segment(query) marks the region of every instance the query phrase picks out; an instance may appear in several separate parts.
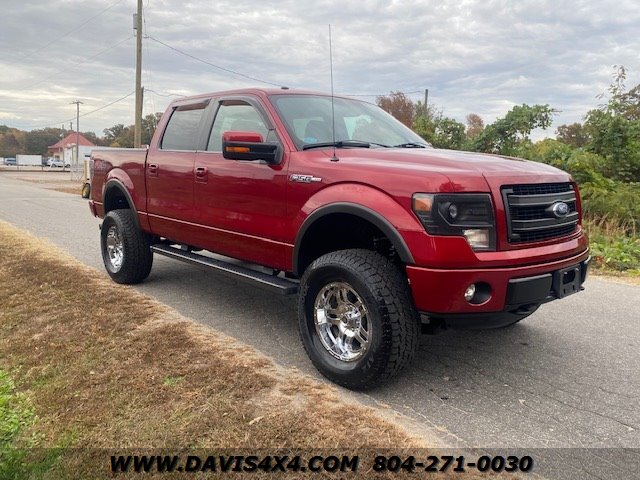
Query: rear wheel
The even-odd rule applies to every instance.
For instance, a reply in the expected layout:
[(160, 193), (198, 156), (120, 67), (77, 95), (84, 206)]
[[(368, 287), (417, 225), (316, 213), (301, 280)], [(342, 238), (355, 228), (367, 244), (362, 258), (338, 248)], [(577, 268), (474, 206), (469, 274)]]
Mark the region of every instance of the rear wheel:
[(153, 259), (153, 254), (150, 248), (150, 237), (139, 229), (135, 220), (135, 213), (128, 209), (119, 209), (108, 212), (103, 221), (101, 232), (101, 246), (103, 261), (107, 271), (113, 280), (122, 284), (136, 284), (147, 278), (151, 270)]
[(392, 377), (409, 364), (415, 355), (419, 338), (419, 319), (410, 297), (407, 280), (398, 268), (384, 256), (372, 251), (355, 249), (329, 253), (314, 261), (305, 272), (302, 278), (299, 298), (299, 324), (301, 339), (310, 358), (318, 370), (332, 381), (348, 388), (363, 389), (375, 386)]

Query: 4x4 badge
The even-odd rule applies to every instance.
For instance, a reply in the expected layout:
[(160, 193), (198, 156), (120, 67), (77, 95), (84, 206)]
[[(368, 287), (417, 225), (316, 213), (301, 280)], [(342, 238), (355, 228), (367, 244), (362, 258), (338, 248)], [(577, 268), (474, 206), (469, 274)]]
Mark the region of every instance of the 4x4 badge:
[(293, 182), (304, 183), (321, 182), (322, 178), (311, 176), (313, 175), (297, 174), (291, 174), (289, 180)]

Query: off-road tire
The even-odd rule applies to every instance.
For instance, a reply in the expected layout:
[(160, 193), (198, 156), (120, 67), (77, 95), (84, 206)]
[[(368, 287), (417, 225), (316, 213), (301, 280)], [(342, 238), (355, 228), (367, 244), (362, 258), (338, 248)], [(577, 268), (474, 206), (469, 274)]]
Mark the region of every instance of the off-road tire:
[[(330, 380), (349, 389), (362, 390), (377, 386), (393, 377), (411, 363), (418, 346), (420, 330), (420, 321), (410, 295), (408, 282), (402, 271), (387, 258), (373, 251), (358, 249), (352, 249), (328, 253), (314, 261), (306, 270), (301, 279), (298, 303), (298, 315), (300, 336), (306, 352), (317, 369)], [(318, 293), (332, 282), (344, 282), (353, 288), (366, 306), (371, 329), (371, 338), (366, 351), (356, 360), (347, 362), (334, 357), (322, 343), (315, 324), (315, 304)]]
[[(118, 209), (108, 212), (104, 219), (101, 230), (101, 248), (104, 265), (111, 278), (116, 282), (122, 284), (137, 284), (147, 278), (151, 270), (153, 261), (153, 254), (150, 247), (150, 236), (141, 231), (137, 225), (134, 211), (127, 209)], [(107, 241), (110, 232), (119, 234), (121, 249), (121, 262), (116, 266), (110, 257)]]

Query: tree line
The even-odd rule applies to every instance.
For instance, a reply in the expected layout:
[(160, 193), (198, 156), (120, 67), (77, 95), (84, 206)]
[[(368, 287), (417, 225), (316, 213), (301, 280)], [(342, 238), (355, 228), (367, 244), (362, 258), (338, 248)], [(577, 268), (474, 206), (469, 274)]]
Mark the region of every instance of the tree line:
[[(0, 125), (0, 157), (14, 157), (18, 154), (35, 154), (46, 155), (49, 146), (53, 145), (71, 133), (76, 133), (72, 130), (63, 128), (47, 128), (25, 131), (3, 125)], [(124, 147), (133, 147), (134, 135), (134, 125), (117, 124), (109, 128), (103, 130), (103, 136), (98, 136), (92, 131), (81, 132), (87, 139), (99, 146)], [(158, 112), (145, 116), (142, 120), (142, 144), (149, 144), (162, 113)]]

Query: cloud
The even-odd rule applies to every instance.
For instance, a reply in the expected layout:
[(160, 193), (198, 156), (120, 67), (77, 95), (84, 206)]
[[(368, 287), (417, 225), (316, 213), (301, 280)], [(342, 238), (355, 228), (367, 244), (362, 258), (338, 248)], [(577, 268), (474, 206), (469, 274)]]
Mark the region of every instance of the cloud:
[[(608, 88), (614, 63), (629, 67), (628, 86), (640, 83), (640, 65), (637, 27), (640, 23), (640, 10), (633, 0), (556, 2), (552, 1), (464, 0), (364, 0), (354, 3), (335, 0), (265, 2), (256, 0), (209, 1), (145, 0), (145, 33), (183, 51), (217, 65), (280, 85), (329, 91), (328, 24), (332, 25), (335, 91), (353, 94), (384, 94), (392, 91), (421, 92), (428, 87), (430, 102), (461, 122), (472, 111), (489, 123), (517, 104), (547, 103), (560, 111), (553, 126), (580, 121), (586, 112), (600, 103), (595, 96)], [(134, 88), (135, 59), (132, 16), (135, 1), (30, 0), (4, 8), (3, 33), (0, 43), (0, 118), (10, 125), (24, 127), (59, 124), (75, 117), (74, 99), (82, 100), (81, 112), (87, 113), (130, 93)], [(260, 84), (201, 63), (146, 38), (143, 49), (145, 114), (163, 110), (174, 96)], [(100, 131), (117, 123), (133, 124), (133, 96), (81, 119), (81, 129)], [(411, 98), (422, 99), (423, 93), (413, 93)]]

